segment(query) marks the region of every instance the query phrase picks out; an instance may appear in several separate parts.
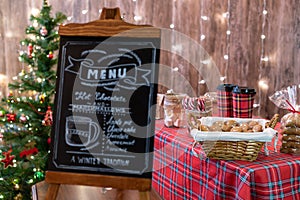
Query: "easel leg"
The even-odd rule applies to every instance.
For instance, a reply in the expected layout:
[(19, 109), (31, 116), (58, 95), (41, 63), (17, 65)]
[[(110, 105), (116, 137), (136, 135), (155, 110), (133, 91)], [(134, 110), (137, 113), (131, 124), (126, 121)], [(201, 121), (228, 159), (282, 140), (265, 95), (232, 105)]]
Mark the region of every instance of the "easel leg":
[(139, 191), (139, 196), (140, 200), (150, 200), (150, 192), (148, 191)]
[(56, 200), (57, 195), (59, 190), (60, 184), (49, 184), (49, 185), (46, 196), (46, 200)]

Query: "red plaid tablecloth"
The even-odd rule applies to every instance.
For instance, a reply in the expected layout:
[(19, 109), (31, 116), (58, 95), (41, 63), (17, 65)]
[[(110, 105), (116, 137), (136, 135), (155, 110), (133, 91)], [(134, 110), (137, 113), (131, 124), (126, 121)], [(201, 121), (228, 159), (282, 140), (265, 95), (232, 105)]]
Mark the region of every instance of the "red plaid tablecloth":
[(287, 199), (300, 200), (300, 156), (294, 156), (287, 154), (273, 153), (268, 156), (261, 153), (256, 161), (252, 162), (244, 161), (228, 161), (209, 159), (201, 160), (193, 155), (192, 148), (193, 138), (189, 136), (186, 129), (165, 128), (162, 121), (157, 121), (156, 126), (155, 146), (154, 167), (152, 182), (153, 186), (164, 199), (169, 200), (178, 200), (182, 199), (187, 200), (235, 199)]

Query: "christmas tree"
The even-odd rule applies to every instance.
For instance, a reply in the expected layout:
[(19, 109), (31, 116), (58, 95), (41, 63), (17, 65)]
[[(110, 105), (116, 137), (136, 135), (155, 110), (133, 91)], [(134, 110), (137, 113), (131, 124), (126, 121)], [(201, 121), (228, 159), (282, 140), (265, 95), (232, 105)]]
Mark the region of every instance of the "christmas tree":
[(46, 167), (49, 150), (50, 136), (50, 132), (52, 121), (52, 114), (53, 98), (55, 91), (56, 74), (55, 67), (57, 60), (55, 56), (55, 52), (59, 47), (59, 42), (58, 27), (67, 17), (59, 12), (53, 17), (51, 15), (51, 6), (44, 0), (42, 8), (37, 16), (31, 15), (30, 20), (32, 24), (26, 28), (26, 38), (20, 42), (23, 48), (20, 52), (19, 59), (22, 64), (23, 69), (9, 85), (10, 93), (2, 102), (0, 109), (0, 117), (1, 131), (3, 138), (0, 150), (0, 199), (31, 199), (31, 186), (43, 180)]

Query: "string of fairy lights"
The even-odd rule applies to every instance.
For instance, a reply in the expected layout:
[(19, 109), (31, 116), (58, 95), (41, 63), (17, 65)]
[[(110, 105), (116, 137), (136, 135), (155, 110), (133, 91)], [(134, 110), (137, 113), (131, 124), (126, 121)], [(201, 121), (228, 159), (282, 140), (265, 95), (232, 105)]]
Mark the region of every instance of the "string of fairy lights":
[(266, 24), (268, 11), (267, 10), (267, 0), (263, 0), (262, 16), (261, 35), (260, 37), (261, 41), (261, 50), (259, 66), (259, 70), (258, 95), (258, 103), (253, 106), (255, 107), (259, 107), (258, 111), (258, 115), (260, 115), (261, 110), (260, 103), (261, 105), (262, 94), (263, 96), (262, 91), (266, 91), (269, 88), (267, 80), (262, 77), (262, 75), (263, 69), (267, 61), (268, 62), (270, 57), (266, 56), (265, 47), (265, 42), (266, 38), (265, 31)]
[[(231, 4), (230, 0), (227, 0), (227, 10), (223, 12), (220, 16), (221, 20), (220, 21), (227, 26), (225, 34), (226, 40), (225, 52), (224, 53), (223, 58), (225, 61), (225, 67), (224, 72), (222, 76), (220, 76), (220, 81), (224, 83), (226, 81), (228, 74), (228, 70), (230, 63), (229, 55), (230, 53), (230, 33), (231, 35), (230, 26), (230, 20)], [(200, 0), (200, 19), (199, 26), (200, 34), (199, 41), (201, 45), (205, 41), (206, 37), (206, 33), (204, 33), (204, 24), (208, 24), (209, 19), (211, 18), (204, 14), (205, 7), (204, 4), (204, 0)], [(206, 81), (200, 77), (199, 78), (199, 84), (206, 84)], [(205, 65), (209, 64), (211, 62), (208, 60), (202, 60), (201, 63)]]
[[(258, 93), (261, 100), (262, 90), (266, 90), (269, 89), (267, 80), (262, 77), (263, 68), (266, 62), (269, 62), (269, 58), (266, 54), (265, 49), (265, 42), (266, 40), (265, 29), (267, 18), (268, 11), (267, 10), (267, 0), (263, 0), (262, 18), (261, 35), (261, 55), (259, 63), (259, 78), (258, 85), (259, 89)], [(225, 61), (225, 68), (223, 74), (220, 78), (220, 81), (225, 82), (228, 76), (228, 71), (230, 64), (230, 37), (232, 33), (231, 30), (231, 21), (230, 16), (231, 10), (231, 0), (227, 0), (227, 9), (220, 15), (223, 19), (224, 24), (227, 25), (225, 35), (226, 45), (223, 57)], [(200, 31), (199, 38), (199, 44), (203, 43), (207, 38), (207, 34), (210, 34), (203, 31), (208, 30), (203, 27), (209, 23), (210, 17), (205, 14), (204, 4), (204, 0), (200, 0), (200, 8), (199, 31)], [(138, 4), (138, 0), (132, 0), (134, 7), (133, 17), (132, 18), (135, 23), (139, 23), (143, 18), (140, 11)], [(176, 29), (175, 25), (175, 21), (178, 17), (176, 13), (176, 6), (175, 4), (177, 0), (173, 0), (172, 11), (172, 21), (169, 25), (169, 27), (172, 31)], [(88, 15), (90, 9), (86, 8), (81, 10), (81, 15)], [(67, 18), (68, 22), (74, 22), (74, 16), (68, 16)], [(32, 13), (33, 15), (38, 12), (38, 9), (32, 9)], [(122, 17), (126, 18), (126, 20), (129, 20), (129, 15), (123, 14)], [(201, 61), (203, 65), (204, 64), (208, 64), (210, 62), (207, 60)], [(173, 67), (172, 70), (176, 72), (176, 71), (180, 71), (178, 67)], [(204, 80), (199, 80), (199, 84), (204, 84), (207, 82)], [(99, 13), (101, 13), (103, 9), (99, 9)]]
[(226, 20), (227, 18), (227, 22), (226, 39), (226, 48), (224, 58), (226, 62), (225, 66), (224, 77), (221, 77), (220, 80), (224, 82), (226, 79), (228, 75), (228, 69), (230, 65), (230, 34), (231, 34), (230, 27), (231, 7), (231, 1), (229, 0), (227, 2), (227, 12), (223, 13), (222, 15)]

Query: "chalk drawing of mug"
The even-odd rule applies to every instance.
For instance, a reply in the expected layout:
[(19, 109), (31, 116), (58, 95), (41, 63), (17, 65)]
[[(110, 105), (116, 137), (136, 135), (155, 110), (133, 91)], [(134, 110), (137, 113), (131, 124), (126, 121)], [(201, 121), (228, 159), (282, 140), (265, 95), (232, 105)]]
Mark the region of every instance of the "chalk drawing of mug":
[(78, 147), (88, 147), (94, 145), (99, 137), (100, 132), (100, 128), (98, 124), (92, 121), (92, 119), (87, 117), (79, 116), (70, 116), (66, 118), (66, 129), (65, 136), (66, 142), (69, 146)]

